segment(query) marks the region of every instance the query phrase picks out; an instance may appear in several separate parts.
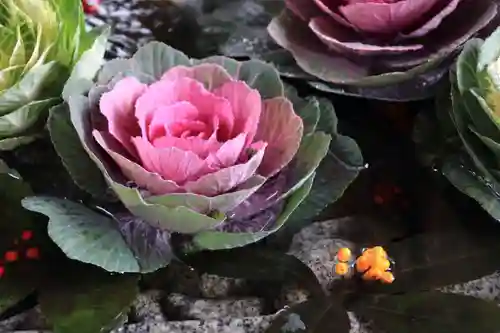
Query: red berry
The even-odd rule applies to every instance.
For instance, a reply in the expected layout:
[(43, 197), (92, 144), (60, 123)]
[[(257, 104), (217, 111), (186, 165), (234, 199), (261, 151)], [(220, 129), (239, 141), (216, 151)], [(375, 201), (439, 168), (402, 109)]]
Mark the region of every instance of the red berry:
[(17, 251), (7, 251), (5, 254), (5, 261), (9, 262), (13, 262), (17, 260), (18, 260), (18, 255)]
[(21, 236), (22, 240), (26, 241), (29, 240), (33, 237), (33, 232), (30, 230), (26, 230), (24, 231), (23, 231)]
[(26, 251), (26, 257), (30, 259), (38, 259), (40, 257), (40, 253), (38, 248), (34, 247), (32, 248), (28, 248)]
[(2, 266), (0, 266), (0, 279), (5, 273), (5, 268)]

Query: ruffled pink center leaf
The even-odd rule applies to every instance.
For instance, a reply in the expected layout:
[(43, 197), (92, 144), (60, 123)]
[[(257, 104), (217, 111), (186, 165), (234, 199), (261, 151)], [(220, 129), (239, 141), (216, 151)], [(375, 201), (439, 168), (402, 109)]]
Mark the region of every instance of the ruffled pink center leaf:
[[(208, 195), (215, 195), (232, 189), (246, 181), (257, 173), (267, 176), (274, 174), (290, 162), (297, 149), (302, 135), (301, 126), (290, 104), (263, 103), (258, 91), (250, 88), (246, 83), (232, 80), (222, 67), (205, 65), (195, 67), (177, 67), (166, 73), (161, 80), (147, 86), (132, 78), (125, 78), (118, 82), (113, 89), (102, 96), (100, 104), (101, 112), (108, 121), (108, 134), (95, 129), (93, 133), (97, 141), (110, 155), (130, 180), (156, 194), (183, 192), (193, 192)], [(120, 144), (131, 154), (127, 156), (122, 155), (123, 150), (116, 144)], [(270, 148), (269, 155), (263, 152)]]

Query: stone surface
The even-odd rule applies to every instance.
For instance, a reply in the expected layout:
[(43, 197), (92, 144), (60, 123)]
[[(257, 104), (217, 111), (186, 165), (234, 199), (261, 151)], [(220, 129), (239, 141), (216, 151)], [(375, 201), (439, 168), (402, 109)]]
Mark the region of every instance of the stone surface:
[(166, 300), (166, 307), (178, 312), (182, 318), (186, 318), (204, 320), (215, 319), (225, 317), (241, 318), (261, 315), (263, 311), (263, 301), (257, 298), (231, 299), (222, 299), (218, 300), (210, 299), (200, 299), (188, 297), (180, 294), (170, 294)]
[(142, 322), (150, 320), (155, 321), (165, 321), (165, 317), (160, 304), (162, 296), (162, 292), (158, 291), (149, 291), (151, 292), (144, 293), (138, 296), (132, 307), (132, 316), (134, 321)]
[(223, 298), (231, 295), (244, 294), (247, 290), (247, 286), (246, 282), (242, 279), (238, 279), (222, 277), (214, 275), (206, 274), (202, 274), (199, 288), (202, 296), (208, 298)]
[[(199, 288), (203, 298), (176, 293), (165, 295), (157, 291), (141, 294), (134, 304), (132, 321), (114, 330), (113, 333), (264, 333), (276, 315), (265, 315), (262, 301), (256, 297), (241, 296), (248, 292), (245, 281), (238, 279), (229, 279), (211, 275), (203, 275), (199, 281)], [(342, 239), (339, 234), (345, 235), (339, 226), (346, 220), (336, 220), (316, 223), (304, 229), (294, 237), (289, 253), (296, 256), (311, 268), (327, 292), (333, 279), (338, 278), (333, 275), (334, 255), (339, 247), (354, 245)], [(500, 303), (500, 272), (463, 284), (444, 287), (440, 291), (464, 294)], [(308, 297), (305, 290), (295, 289), (285, 289), (280, 306), (290, 305), (304, 300)], [(20, 329), (20, 324), (29, 314), (22, 315), (0, 323), (0, 332), (13, 332)], [(360, 321), (353, 313), (349, 313), (351, 324), (351, 333), (372, 333), (368, 324)], [(176, 308), (176, 316), (169, 317), (168, 307)], [(23, 329), (34, 329), (23, 324)]]
[(244, 318), (229, 318), (229, 317), (210, 320), (202, 320), (173, 321), (165, 323), (158, 323), (154, 322), (150, 323), (141, 323), (126, 326), (112, 332), (115, 333), (263, 333), (275, 316), (269, 315), (271, 316), (259, 316)]

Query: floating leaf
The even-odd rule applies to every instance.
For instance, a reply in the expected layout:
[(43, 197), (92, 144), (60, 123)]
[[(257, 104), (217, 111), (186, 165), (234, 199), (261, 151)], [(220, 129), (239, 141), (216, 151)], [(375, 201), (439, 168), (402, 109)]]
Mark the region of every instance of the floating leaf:
[(339, 300), (328, 299), (324, 298), (319, 298), (300, 303), (295, 305), (283, 312), (273, 321), (271, 325), (265, 332), (268, 333), (349, 333), (351, 327), (349, 318), (346, 310), (342, 305)]
[(51, 277), (51, 281), (42, 287), (38, 297), (42, 312), (46, 316), (53, 327), (54, 333), (90, 333), (105, 332), (112, 329), (118, 319), (127, 313), (138, 292), (138, 277), (131, 275), (114, 275), (92, 266), (80, 264), (76, 265), (67, 266), (65, 271), (57, 270), (58, 274)]
[(364, 300), (355, 305), (354, 309), (357, 314), (361, 314), (367, 319), (371, 321), (376, 328), (389, 333), (469, 333), (473, 332), (490, 333), (496, 333), (500, 331), (500, 309), (496, 303), (469, 296), (436, 292), (424, 292), (420, 293), (411, 293), (400, 295), (382, 296), (374, 298), (371, 302)]
[(273, 281), (285, 281), (297, 283), (307, 288), (313, 295), (318, 296), (323, 295), (322, 289), (314, 273), (310, 270), (308, 266), (295, 257), (287, 254), (250, 248), (242, 248), (229, 251), (218, 251), (208, 252), (208, 251), (191, 254), (181, 259), (187, 264), (199, 271), (205, 273), (234, 278), (241, 278), (254, 280)]

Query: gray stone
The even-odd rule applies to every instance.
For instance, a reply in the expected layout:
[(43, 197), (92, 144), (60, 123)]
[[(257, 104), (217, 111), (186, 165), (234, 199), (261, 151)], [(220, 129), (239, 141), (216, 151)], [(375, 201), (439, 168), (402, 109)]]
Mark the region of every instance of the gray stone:
[(244, 318), (233, 318), (229, 317), (209, 320), (199, 320), (173, 321), (165, 323), (145, 323), (129, 325), (124, 327), (119, 330), (113, 331), (113, 333), (263, 333), (269, 326), (274, 317), (271, 315), (269, 316), (260, 316)]
[(205, 320), (226, 317), (241, 318), (245, 317), (258, 316), (262, 314), (263, 304), (262, 300), (257, 298), (225, 299), (216, 300), (210, 299), (200, 299), (192, 298), (179, 294), (172, 294), (167, 297), (168, 308), (175, 308), (180, 314), (181, 318)]
[(204, 274), (201, 277), (199, 288), (203, 297), (210, 298), (223, 298), (232, 295), (238, 295), (243, 294), (247, 291), (248, 287), (246, 282), (242, 279), (238, 279), (222, 277), (216, 275)]
[(151, 291), (149, 292), (140, 294), (137, 298), (132, 307), (132, 311), (135, 321), (143, 322), (149, 320), (157, 321), (161, 321), (165, 320), (163, 312), (160, 305), (160, 301), (162, 296), (162, 292), (158, 291)]

